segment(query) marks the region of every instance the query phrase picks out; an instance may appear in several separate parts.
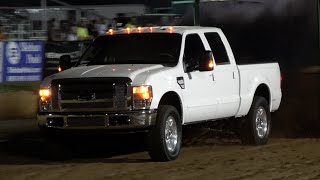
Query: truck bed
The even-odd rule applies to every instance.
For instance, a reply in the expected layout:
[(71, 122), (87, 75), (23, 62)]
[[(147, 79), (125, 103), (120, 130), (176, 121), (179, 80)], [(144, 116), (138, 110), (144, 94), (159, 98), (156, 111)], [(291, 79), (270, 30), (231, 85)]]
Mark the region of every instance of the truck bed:
[(261, 64), (238, 65), (240, 80), (240, 93), (239, 91), (241, 101), (239, 110), (237, 116), (242, 116), (247, 114), (249, 110), (254, 94), (250, 93), (255, 91), (255, 89), (249, 89), (252, 88), (258, 88), (251, 85), (252, 84), (264, 84), (268, 86), (271, 96), (268, 100), (270, 103), (270, 111), (274, 111), (279, 108), (282, 94), (281, 93), (281, 76), (280, 69), (278, 63), (263, 63)]

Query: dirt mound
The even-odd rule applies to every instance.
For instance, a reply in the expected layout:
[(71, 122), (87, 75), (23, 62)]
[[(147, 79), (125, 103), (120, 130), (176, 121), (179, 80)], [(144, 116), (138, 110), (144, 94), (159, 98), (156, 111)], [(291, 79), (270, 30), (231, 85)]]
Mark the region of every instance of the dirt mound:
[(12, 92), (0, 93), (0, 103), (1, 101), (0, 108), (0, 120), (17, 119), (32, 119), (36, 117), (36, 115), (38, 104), (38, 97), (34, 92), (30, 91), (20, 91), (18, 92)]

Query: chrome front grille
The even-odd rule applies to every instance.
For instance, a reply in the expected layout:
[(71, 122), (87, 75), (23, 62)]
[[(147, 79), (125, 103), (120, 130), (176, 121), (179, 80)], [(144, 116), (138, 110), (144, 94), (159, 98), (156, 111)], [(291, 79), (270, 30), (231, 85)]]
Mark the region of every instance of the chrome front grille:
[(51, 102), (52, 104), (52, 108), (56, 110), (59, 108), (58, 95), (58, 86), (54, 85), (52, 85), (51, 88), (51, 92), (52, 98)]
[(53, 109), (63, 112), (74, 111), (112, 111), (127, 110), (131, 108), (131, 94), (130, 88), (131, 80), (127, 78), (84, 78), (82, 79), (68, 79), (54, 80), (52, 83), (52, 89), (53, 93), (52, 105)]
[(115, 88), (114, 91), (114, 107), (118, 109), (119, 108), (127, 107), (126, 106), (126, 95), (128, 92), (127, 88), (125, 84), (118, 84), (120, 85), (115, 85), (114, 88)]

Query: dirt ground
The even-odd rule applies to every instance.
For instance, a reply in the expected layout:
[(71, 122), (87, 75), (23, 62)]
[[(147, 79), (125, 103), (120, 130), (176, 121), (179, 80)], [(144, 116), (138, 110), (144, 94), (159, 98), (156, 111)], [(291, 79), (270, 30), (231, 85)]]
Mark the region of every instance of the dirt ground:
[(0, 93), (0, 120), (17, 119), (28, 119), (35, 118), (36, 116), (38, 104), (38, 98), (36, 93), (31, 91), (20, 91), (16, 92), (12, 92)]
[(43, 158), (47, 151), (44, 147), (44, 140), (40, 138), (38, 131), (27, 131), (12, 135), (5, 141), (0, 142), (0, 179), (6, 180), (15, 179), (49, 179), (91, 179), (205, 179), (277, 179), (281, 180), (286, 179), (320, 179), (320, 139), (271, 139), (267, 145), (258, 147), (254, 146), (242, 146), (237, 138), (224, 134), (218, 135), (214, 131), (206, 129), (185, 129), (184, 145), (180, 156), (177, 160), (170, 162), (153, 162), (149, 160), (149, 157), (143, 145), (143, 136), (139, 135), (121, 136), (104, 136), (95, 142), (81, 138), (73, 140), (76, 145), (71, 145), (72, 158), (65, 161), (50, 161)]

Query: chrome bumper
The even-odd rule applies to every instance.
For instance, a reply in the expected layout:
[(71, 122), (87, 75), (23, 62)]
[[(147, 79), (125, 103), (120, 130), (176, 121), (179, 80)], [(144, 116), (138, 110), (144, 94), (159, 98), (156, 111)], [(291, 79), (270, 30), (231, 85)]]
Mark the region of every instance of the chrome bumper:
[(123, 113), (115, 113), (117, 112), (109, 113), (92, 113), (88, 114), (70, 113), (39, 113), (37, 116), (37, 122), (40, 127), (44, 127), (58, 129), (110, 129), (114, 130), (119, 129), (125, 129), (146, 128), (155, 125), (157, 113), (156, 110), (142, 110), (140, 111), (131, 111)]

